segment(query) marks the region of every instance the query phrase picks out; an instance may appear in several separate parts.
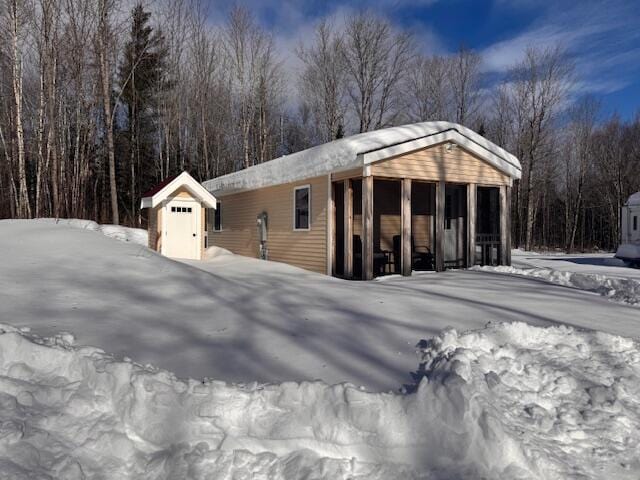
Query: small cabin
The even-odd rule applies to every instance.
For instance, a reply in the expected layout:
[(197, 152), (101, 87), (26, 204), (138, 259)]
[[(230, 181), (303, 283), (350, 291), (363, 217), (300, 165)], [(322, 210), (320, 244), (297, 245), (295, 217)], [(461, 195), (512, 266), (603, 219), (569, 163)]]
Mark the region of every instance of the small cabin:
[(149, 247), (163, 255), (174, 258), (199, 260), (203, 258), (207, 240), (206, 223), (206, 208), (216, 209), (216, 198), (191, 176), (186, 171), (178, 175), (166, 179), (143, 195), (141, 209), (148, 209), (148, 229)]
[(517, 158), (468, 128), (450, 122), (423, 122), (353, 135), (203, 182), (204, 187), (217, 198), (218, 207), (208, 226), (209, 243), (242, 255), (268, 259), (343, 278), (368, 280), (380, 275), (395, 274), (410, 275), (412, 271), (463, 268), (475, 265), (510, 265), (510, 225), (511, 187), (521, 175), (521, 167)]

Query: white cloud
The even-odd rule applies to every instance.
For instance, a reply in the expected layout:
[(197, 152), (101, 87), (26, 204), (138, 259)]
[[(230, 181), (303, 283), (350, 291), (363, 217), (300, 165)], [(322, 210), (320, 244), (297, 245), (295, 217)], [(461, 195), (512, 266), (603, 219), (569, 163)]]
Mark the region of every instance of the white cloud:
[(575, 63), (577, 76), (580, 80), (576, 84), (576, 91), (608, 93), (624, 88), (640, 73), (640, 47), (637, 47), (640, 37), (638, 26), (638, 10), (636, 1), (612, 0), (595, 4), (585, 2), (567, 3), (561, 2), (550, 8), (530, 28), (511, 38), (497, 42), (483, 50), (483, 70), (492, 73), (504, 73), (515, 63), (520, 60), (528, 47), (548, 47), (558, 45), (565, 47)]

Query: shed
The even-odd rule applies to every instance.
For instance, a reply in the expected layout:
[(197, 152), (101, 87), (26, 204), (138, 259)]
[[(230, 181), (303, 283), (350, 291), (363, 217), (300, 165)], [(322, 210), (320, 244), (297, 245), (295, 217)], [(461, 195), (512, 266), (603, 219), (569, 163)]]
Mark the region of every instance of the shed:
[[(517, 158), (472, 130), (451, 122), (422, 122), (353, 135), (206, 181), (202, 184), (218, 198), (219, 207), (208, 229), (210, 243), (240, 254), (283, 262), (314, 271), (345, 278), (367, 279), (390, 273), (409, 275), (415, 270), (441, 270), (467, 267), (475, 264), (510, 265), (510, 212), (512, 183), (521, 177), (521, 167)], [(256, 230), (256, 220), (264, 227)]]
[(149, 247), (169, 257), (200, 260), (203, 256), (206, 240), (206, 208), (216, 209), (216, 198), (191, 176), (186, 171), (178, 175), (169, 177), (144, 194), (141, 203), (141, 209), (148, 209), (148, 225)]

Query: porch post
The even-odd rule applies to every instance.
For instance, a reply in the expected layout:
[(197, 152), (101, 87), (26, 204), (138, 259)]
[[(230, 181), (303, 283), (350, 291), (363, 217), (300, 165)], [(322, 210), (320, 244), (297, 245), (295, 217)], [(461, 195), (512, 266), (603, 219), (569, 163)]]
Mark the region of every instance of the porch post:
[(344, 225), (343, 245), (344, 249), (343, 272), (345, 278), (353, 278), (353, 189), (352, 182), (349, 178), (344, 181), (344, 213), (343, 217)]
[(365, 176), (362, 180), (362, 276), (363, 280), (369, 280), (373, 279), (373, 176)]
[(476, 238), (477, 200), (477, 184), (472, 183), (467, 185), (467, 232), (468, 236), (467, 241), (468, 248), (467, 257), (467, 267), (472, 267), (475, 263), (475, 244)]
[(510, 226), (508, 223), (508, 209), (509, 207), (507, 203), (507, 187), (503, 185), (499, 187), (500, 233), (500, 252), (499, 265), (507, 265), (510, 248), (509, 232)]
[(411, 223), (412, 218), (411, 205), (411, 189), (412, 183), (410, 178), (403, 178), (402, 183), (401, 223), (402, 228), (401, 243), (401, 272), (403, 276), (410, 276), (412, 269), (412, 244), (411, 240), (412, 236)]
[(328, 174), (328, 197), (327, 220), (327, 275), (334, 275), (336, 268), (336, 231), (335, 224), (336, 216), (335, 193), (335, 186), (332, 181), (331, 174)]
[(511, 265), (511, 186), (505, 186), (505, 198), (506, 236), (505, 248), (506, 252), (506, 265)]
[(444, 239), (445, 205), (445, 182), (440, 181), (436, 183), (436, 216), (435, 220), (436, 224), (436, 237), (435, 239), (436, 243), (435, 247), (436, 253), (436, 271), (440, 272), (444, 270)]

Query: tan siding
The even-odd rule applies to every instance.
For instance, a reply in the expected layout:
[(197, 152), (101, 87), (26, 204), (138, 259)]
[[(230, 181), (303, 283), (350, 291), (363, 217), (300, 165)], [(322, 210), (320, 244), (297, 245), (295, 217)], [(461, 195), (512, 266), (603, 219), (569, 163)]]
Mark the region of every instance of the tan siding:
[[(321, 273), (326, 273), (326, 211), (328, 198), (327, 177), (323, 176), (294, 183), (264, 188), (230, 195), (218, 198), (222, 206), (222, 231), (218, 232), (209, 229), (209, 240), (211, 244), (228, 249), (235, 253), (256, 258), (259, 250), (257, 234), (256, 219), (258, 214), (264, 211), (268, 214), (268, 248), (270, 260), (283, 262)], [(309, 231), (293, 231), (293, 204), (294, 186), (311, 184), (311, 227)]]
[(379, 162), (371, 165), (371, 175), (394, 178), (409, 178), (434, 181), (441, 180), (449, 182), (490, 184), (495, 185), (509, 185), (510, 181), (509, 177), (491, 165), (458, 146), (449, 151), (447, 151), (444, 143)]
[(194, 199), (193, 195), (189, 191), (189, 190), (184, 187), (181, 187), (178, 189), (170, 195), (167, 197), (174, 198)]
[(337, 172), (332, 174), (332, 181), (338, 181), (350, 178), (354, 178), (361, 177), (363, 172), (363, 168), (355, 168), (357, 169), (346, 170), (348, 171)]
[(154, 208), (149, 211), (148, 238), (148, 247), (156, 251), (160, 251), (162, 236), (162, 205), (161, 205)]

